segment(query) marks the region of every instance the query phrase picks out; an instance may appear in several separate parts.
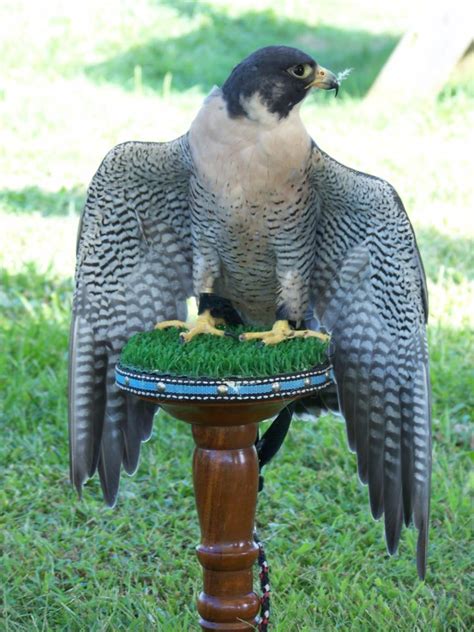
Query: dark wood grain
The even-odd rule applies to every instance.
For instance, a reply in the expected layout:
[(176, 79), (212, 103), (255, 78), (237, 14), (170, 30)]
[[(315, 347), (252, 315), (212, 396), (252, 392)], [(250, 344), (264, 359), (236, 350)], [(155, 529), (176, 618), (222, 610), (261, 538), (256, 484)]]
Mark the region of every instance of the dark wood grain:
[(258, 483), (258, 461), (254, 444), (257, 431), (256, 422), (228, 427), (193, 425), (193, 436), (196, 444), (193, 465), (194, 489), (201, 530), (201, 543), (197, 548), (198, 558), (203, 568), (203, 589), (198, 599), (198, 611), (201, 617), (200, 624), (204, 630), (249, 630), (251, 625), (255, 627), (259, 606), (259, 599), (253, 591), (253, 566), (258, 554), (258, 548), (253, 539), (253, 533)]
[(159, 404), (162, 409), (175, 418), (194, 424), (209, 426), (232, 426), (258, 422), (276, 415), (291, 401), (296, 398), (267, 401), (221, 402), (216, 401), (210, 402), (189, 401), (185, 402), (174, 402), (164, 401), (157, 398), (142, 398)]

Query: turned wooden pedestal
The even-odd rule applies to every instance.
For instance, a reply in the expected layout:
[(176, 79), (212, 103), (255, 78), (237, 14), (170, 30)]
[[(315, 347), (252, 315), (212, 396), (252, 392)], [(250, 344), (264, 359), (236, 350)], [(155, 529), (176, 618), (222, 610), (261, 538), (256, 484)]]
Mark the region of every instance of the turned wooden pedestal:
[[(256, 626), (260, 603), (253, 589), (253, 567), (259, 551), (253, 537), (258, 485), (258, 462), (255, 444), (258, 423), (275, 415), (290, 402), (328, 384), (331, 380), (329, 367), (278, 382), (266, 380), (264, 384), (245, 382), (244, 387), (235, 382), (210, 381), (198, 383), (184, 379), (181, 384), (178, 379), (141, 374), (117, 367), (117, 382), (119, 387), (159, 404), (169, 414), (192, 425), (192, 432), (196, 446), (193, 461), (193, 473), (195, 496), (201, 531), (201, 541), (196, 553), (203, 570), (203, 589), (198, 598), (197, 604), (202, 630), (247, 631)], [(259, 387), (265, 395), (258, 395)]]
[(259, 550), (253, 539), (253, 533), (258, 483), (258, 462), (254, 445), (257, 428), (255, 423), (244, 425), (223, 427), (193, 425), (193, 434), (196, 445), (193, 463), (193, 474), (196, 502), (201, 530), (201, 543), (197, 548), (197, 556), (203, 568), (203, 590), (199, 595), (197, 604), (201, 627), (205, 630), (249, 630), (248, 623), (255, 624), (255, 618), (259, 610), (259, 598), (253, 591), (253, 566)]
[(285, 402), (206, 404), (185, 405), (164, 403), (162, 408), (173, 416), (192, 424), (192, 432), (196, 446), (193, 461), (193, 474), (195, 495), (201, 530), (201, 543), (197, 548), (197, 556), (203, 568), (203, 589), (198, 598), (197, 606), (200, 617), (200, 625), (205, 630), (250, 630), (249, 624), (256, 626), (256, 617), (259, 611), (259, 599), (253, 590), (253, 567), (259, 551), (253, 537), (258, 485), (258, 462), (255, 444), (258, 422), (276, 414), (284, 407)]

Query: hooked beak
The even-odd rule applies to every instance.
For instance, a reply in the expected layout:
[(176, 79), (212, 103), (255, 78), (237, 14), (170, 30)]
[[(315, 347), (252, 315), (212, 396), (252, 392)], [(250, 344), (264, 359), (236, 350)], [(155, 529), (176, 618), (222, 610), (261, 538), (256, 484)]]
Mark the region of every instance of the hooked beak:
[(339, 81), (337, 80), (336, 75), (327, 69), (321, 66), (317, 65), (315, 73), (315, 79), (305, 88), (308, 89), (313, 87), (322, 89), (327, 90), (335, 89), (335, 96), (337, 96), (340, 85)]

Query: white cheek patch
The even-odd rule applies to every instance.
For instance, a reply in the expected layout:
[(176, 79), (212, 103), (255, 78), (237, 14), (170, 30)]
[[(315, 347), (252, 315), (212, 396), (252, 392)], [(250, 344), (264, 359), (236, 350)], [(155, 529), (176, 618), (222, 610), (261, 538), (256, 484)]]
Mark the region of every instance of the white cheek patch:
[[(246, 98), (242, 97), (240, 99), (240, 103), (247, 115), (249, 119), (262, 125), (268, 127), (272, 127), (278, 125), (280, 118), (276, 113), (271, 113), (263, 102), (259, 94), (255, 93), (250, 97)], [(274, 89), (278, 89), (277, 84)]]

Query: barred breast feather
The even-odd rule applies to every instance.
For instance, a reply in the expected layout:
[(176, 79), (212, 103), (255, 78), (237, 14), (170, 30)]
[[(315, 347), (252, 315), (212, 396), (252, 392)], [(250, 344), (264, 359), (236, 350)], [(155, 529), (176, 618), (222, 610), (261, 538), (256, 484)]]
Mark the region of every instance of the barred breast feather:
[(149, 143), (131, 142), (119, 145), (110, 151), (101, 164), (90, 185), (78, 235), (76, 277), (70, 343), (69, 378), (69, 414), (71, 479), (80, 493), (83, 484), (98, 468), (106, 503), (115, 504), (122, 462), (127, 473), (133, 473), (137, 466), (141, 442), (150, 436), (155, 408), (118, 390), (114, 383), (114, 369), (122, 346), (132, 334), (152, 327), (159, 319), (186, 318), (186, 298), (191, 295), (192, 264), (188, 195), (190, 163), (188, 142), (185, 136), (169, 143)]
[(317, 254), (312, 285), (313, 299), (318, 320), (332, 333), (332, 352), (340, 409), (346, 421), (349, 445), (357, 454), (359, 475), (362, 482), (368, 483), (372, 515), (377, 518), (384, 514), (387, 549), (392, 554), (397, 550), (403, 519), (407, 525), (413, 520), (419, 532), (417, 555), (418, 574), (423, 578), (426, 568), (431, 470), (431, 402), (426, 330), (428, 307), (425, 278), (413, 231), (404, 208), (394, 189), (385, 181), (345, 167), (314, 146), (312, 161), (312, 179), (320, 200), (320, 214), (317, 230)]

